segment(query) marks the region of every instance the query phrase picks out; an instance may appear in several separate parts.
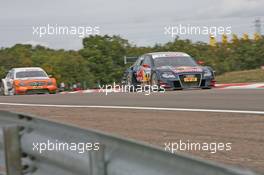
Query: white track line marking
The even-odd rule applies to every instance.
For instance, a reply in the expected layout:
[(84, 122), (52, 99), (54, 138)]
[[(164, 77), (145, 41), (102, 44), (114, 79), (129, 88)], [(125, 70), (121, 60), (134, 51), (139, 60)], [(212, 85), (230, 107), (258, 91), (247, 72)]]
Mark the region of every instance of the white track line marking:
[(250, 114), (259, 114), (264, 115), (264, 111), (256, 111), (238, 110), (230, 110), (212, 109), (197, 109), (179, 108), (172, 108), (154, 107), (141, 107), (123, 106), (105, 106), (87, 105), (60, 105), (42, 104), (31, 104), (13, 103), (0, 103), (0, 105), (13, 106), (18, 106), (37, 107), (48, 107), (67, 108), (93, 108), (112, 109), (125, 109), (144, 110), (148, 110), (167, 111), (177, 111), (196, 112), (205, 112), (224, 113), (231, 113)]

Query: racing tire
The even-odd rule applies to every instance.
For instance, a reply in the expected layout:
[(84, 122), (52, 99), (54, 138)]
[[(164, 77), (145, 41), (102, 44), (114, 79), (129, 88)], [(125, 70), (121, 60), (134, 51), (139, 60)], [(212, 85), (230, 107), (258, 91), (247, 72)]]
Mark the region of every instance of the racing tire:
[(4, 89), (3, 84), (4, 83), (0, 82), (0, 96), (4, 96)]
[(156, 73), (153, 73), (151, 77), (150, 84), (152, 86), (156, 85), (159, 86), (159, 83), (158, 78)]
[(50, 91), (49, 94), (56, 94), (58, 92), (56, 91)]
[(157, 75), (158, 74), (154, 73), (151, 75), (150, 84), (152, 87), (153, 89), (153, 86), (156, 86), (154, 85), (158, 86), (158, 91), (162, 91), (163, 90), (160, 86), (159, 80)]
[(3, 79), (0, 86), (0, 95), (7, 96), (11, 96), (15, 95), (15, 92), (13, 88), (11, 89), (4, 89), (8, 87), (5, 86), (5, 83)]
[(130, 92), (135, 92), (137, 87), (137, 85), (136, 81), (137, 81), (135, 77), (132, 75), (128, 74), (126, 79), (126, 83), (127, 87), (126, 87), (129, 93)]
[(212, 87), (210, 86), (206, 87), (202, 87), (201, 89), (206, 90), (212, 89)]

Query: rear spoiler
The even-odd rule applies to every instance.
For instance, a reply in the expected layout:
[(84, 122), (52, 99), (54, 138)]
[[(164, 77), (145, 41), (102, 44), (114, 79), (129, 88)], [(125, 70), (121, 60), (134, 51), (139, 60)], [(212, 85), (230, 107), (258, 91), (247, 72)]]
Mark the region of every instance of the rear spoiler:
[(134, 56), (135, 57), (130, 57), (124, 56), (124, 64), (133, 63), (140, 57)]

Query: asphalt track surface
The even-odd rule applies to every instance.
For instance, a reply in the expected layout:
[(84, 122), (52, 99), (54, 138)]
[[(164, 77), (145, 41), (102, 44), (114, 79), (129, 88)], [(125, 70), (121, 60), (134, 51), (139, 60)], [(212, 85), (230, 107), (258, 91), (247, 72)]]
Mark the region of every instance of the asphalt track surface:
[(214, 89), (212, 90), (195, 90), (173, 91), (168, 91), (164, 93), (153, 93), (150, 95), (146, 95), (143, 93), (111, 93), (107, 95), (104, 93), (97, 93), (83, 94), (79, 93), (73, 94), (41, 95), (17, 96), (7, 96), (9, 97), (1, 96), (0, 99), (0, 103), (9, 103), (32, 104), (62, 105), (79, 105), (102, 106), (113, 106), (146, 107), (173, 108), (201, 109), (226, 110), (260, 111), (264, 111), (264, 90), (259, 89), (253, 90), (228, 90)]

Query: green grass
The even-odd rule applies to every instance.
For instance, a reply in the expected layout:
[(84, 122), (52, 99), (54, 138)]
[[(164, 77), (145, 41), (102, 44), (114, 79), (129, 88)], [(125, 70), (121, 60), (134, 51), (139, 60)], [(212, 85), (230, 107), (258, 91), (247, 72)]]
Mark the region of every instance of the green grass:
[(222, 75), (216, 76), (216, 79), (217, 83), (239, 83), (256, 82), (264, 82), (264, 70), (262, 69), (256, 69), (254, 70), (249, 70), (241, 71), (229, 72)]

